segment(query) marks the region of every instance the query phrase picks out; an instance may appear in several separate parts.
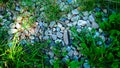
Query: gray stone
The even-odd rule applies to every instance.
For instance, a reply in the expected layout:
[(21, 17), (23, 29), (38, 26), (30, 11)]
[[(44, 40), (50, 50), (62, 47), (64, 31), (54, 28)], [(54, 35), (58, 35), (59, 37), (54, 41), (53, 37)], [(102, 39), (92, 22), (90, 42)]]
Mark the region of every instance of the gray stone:
[(77, 23), (77, 21), (74, 21), (74, 22), (72, 23), (75, 27)]
[(54, 57), (54, 53), (50, 51), (48, 54), (49, 54), (50, 58), (53, 58)]
[(72, 14), (70, 13), (68, 13), (67, 18), (70, 19), (72, 18)]
[(49, 38), (49, 36), (44, 36), (43, 38), (44, 40), (48, 40)]
[(72, 10), (72, 14), (75, 15), (75, 14), (79, 14), (79, 11), (77, 9), (73, 9), (75, 10)]
[(82, 18), (84, 19), (82, 20), (88, 20), (88, 17), (86, 16)]
[(58, 38), (62, 38), (63, 36), (64, 35), (60, 32), (58, 32), (56, 33)]
[(65, 45), (68, 45), (69, 43), (68, 32), (67, 30), (64, 30), (63, 39), (65, 43)]
[(57, 36), (55, 35), (51, 35), (52, 39), (55, 40), (57, 39)]
[(91, 22), (95, 22), (95, 19), (92, 14), (89, 16), (89, 21)]
[(72, 23), (68, 23), (67, 25), (68, 27), (72, 27), (73, 26)]
[(66, 51), (68, 51), (68, 53), (71, 49), (71, 47), (69, 46), (67, 46)]
[(74, 52), (75, 51), (71, 50), (68, 52), (68, 56), (72, 57)]
[(99, 25), (95, 22), (92, 23), (92, 28), (96, 28), (95, 29), (99, 28)]
[(54, 21), (50, 22), (49, 28), (50, 26), (51, 28), (57, 23)]
[(90, 12), (87, 11), (83, 12), (84, 17), (85, 16), (88, 16), (90, 14), (88, 13)]
[[(60, 32), (60, 27), (56, 27), (56, 31), (59, 32)], [(61, 28), (62, 28), (62, 27), (61, 26)]]
[(73, 16), (71, 19), (71, 21), (78, 21), (80, 18), (78, 14), (77, 16)]
[(80, 34), (81, 30), (82, 29), (77, 29), (77, 33), (78, 31)]

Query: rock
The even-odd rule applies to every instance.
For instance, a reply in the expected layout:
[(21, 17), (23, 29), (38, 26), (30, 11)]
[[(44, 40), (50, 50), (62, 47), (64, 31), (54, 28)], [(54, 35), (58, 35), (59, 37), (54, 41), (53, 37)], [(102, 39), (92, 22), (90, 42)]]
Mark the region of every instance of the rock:
[(58, 39), (54, 41), (56, 42), (54, 43), (59, 43), (63, 40)]
[(74, 52), (75, 51), (71, 50), (68, 52), (68, 56), (72, 57)]
[(50, 26), (51, 28), (57, 23), (54, 21), (50, 22), (49, 28)]
[(68, 51), (68, 53), (71, 49), (71, 47), (69, 46), (67, 46), (66, 51)]
[(8, 32), (8, 34), (13, 34), (17, 32), (19, 30), (15, 29), (10, 29)]
[(95, 29), (99, 28), (99, 25), (95, 22), (92, 23), (92, 28), (96, 28)]
[(61, 27), (61, 31), (64, 31), (65, 29), (65, 27)]
[(99, 32), (102, 33), (104, 31), (101, 29), (99, 29)]
[(72, 18), (72, 14), (70, 13), (68, 13), (67, 18), (70, 19)]
[(97, 41), (96, 45), (97, 44), (98, 45), (102, 45), (102, 41)]
[(15, 28), (15, 24), (13, 23), (12, 22), (9, 26), (9, 27), (14, 29)]
[(82, 20), (88, 20), (88, 17), (86, 16), (82, 18), (84, 19)]
[(103, 11), (106, 15), (107, 13), (107, 9), (103, 9)]
[(60, 32), (58, 32), (56, 33), (58, 38), (62, 38), (63, 36), (64, 35)]
[(49, 36), (45, 36), (44, 35), (43, 40), (48, 40), (49, 38)]
[(36, 38), (34, 36), (30, 36), (28, 37), (32, 40)]
[(74, 21), (74, 22), (72, 23), (75, 27), (77, 23), (77, 21)]
[(73, 26), (72, 23), (68, 23), (67, 25), (68, 27), (72, 27)]
[(64, 11), (64, 9), (65, 3), (63, 2), (61, 2), (60, 5), (59, 5), (61, 10)]
[(83, 26), (87, 25), (87, 21), (81, 20), (79, 20), (77, 24), (79, 26)]
[[(56, 30), (57, 32), (60, 32), (61, 29), (60, 29), (60, 27), (56, 27)], [(61, 27), (61, 28), (63, 28)]]
[(2, 17), (4, 16), (0, 15), (0, 19), (4, 18)]
[(60, 27), (61, 29), (62, 25), (63, 24), (58, 23), (58, 25), (57, 23), (58, 27)]
[(55, 59), (50, 59), (49, 61), (51, 65), (53, 65), (55, 61), (53, 60)]
[(74, 15), (79, 14), (79, 11), (77, 9), (73, 9), (75, 10), (72, 10), (72, 14)]
[(16, 11), (20, 11), (20, 7), (18, 6), (16, 6)]
[(77, 29), (77, 33), (78, 31), (80, 34), (81, 30), (82, 29)]
[(88, 27), (88, 30), (91, 31), (93, 29), (90, 27)]
[(78, 61), (79, 57), (78, 56), (74, 56), (73, 59), (76, 61)]
[(50, 51), (48, 54), (49, 54), (50, 58), (53, 58), (54, 57), (54, 53)]
[(77, 16), (73, 16), (71, 19), (71, 21), (74, 21), (72, 22), (77, 21), (80, 19), (79, 15), (78, 14)]
[(80, 54), (76, 51), (74, 51), (74, 55), (76, 56)]
[(22, 21), (22, 17), (20, 16), (18, 17), (17, 18), (17, 22), (21, 23)]
[(56, 28), (53, 28), (52, 31), (55, 32), (56, 30)]
[(18, 29), (21, 28), (21, 25), (18, 23), (17, 22), (15, 27)]
[(84, 68), (90, 68), (90, 65), (89, 65), (87, 60), (85, 60), (85, 63), (83, 65)]
[(71, 3), (73, 1), (71, 0), (67, 0), (68, 3)]
[(82, 13), (84, 14), (83, 15), (86, 17), (90, 14), (88, 13), (90, 12), (86, 11)]
[(51, 35), (52, 39), (55, 40), (57, 39), (57, 36), (55, 35)]
[(93, 23), (94, 21), (95, 23), (95, 19), (92, 14), (89, 16), (89, 21)]
[(64, 30), (63, 38), (65, 45), (68, 45), (69, 44), (69, 40), (68, 31), (66, 30)]
[(68, 19), (66, 18), (62, 18), (64, 17), (60, 18), (60, 21), (64, 22)]

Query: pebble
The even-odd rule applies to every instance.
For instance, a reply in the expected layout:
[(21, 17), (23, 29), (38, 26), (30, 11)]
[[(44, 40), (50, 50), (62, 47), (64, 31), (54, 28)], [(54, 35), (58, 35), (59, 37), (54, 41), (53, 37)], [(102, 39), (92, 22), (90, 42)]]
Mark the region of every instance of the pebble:
[(95, 19), (92, 14), (89, 16), (89, 21), (93, 23), (94, 21), (95, 23)]
[(48, 54), (49, 54), (50, 58), (53, 58), (54, 57), (54, 53), (50, 51)]
[(79, 26), (85, 26), (87, 23), (87, 21), (81, 20), (79, 20), (77, 24)]
[(80, 17), (78, 14), (77, 16), (73, 16), (71, 19), (71, 21), (77, 21), (81, 18)]
[[(56, 27), (56, 30), (57, 32), (60, 32), (61, 29), (60, 29), (60, 27)], [(61, 28), (63, 28), (61, 27)]]
[(73, 9), (75, 10), (72, 10), (72, 14), (74, 15), (79, 14), (79, 11), (77, 9)]
[(58, 27), (60, 27), (61, 29), (62, 25), (63, 24), (58, 23), (58, 25), (57, 23)]
[(49, 36), (44, 36), (43, 38), (44, 40), (48, 40), (49, 38)]
[(82, 29), (77, 29), (77, 33), (78, 31), (80, 34), (81, 30)]
[(85, 63), (83, 65), (84, 68), (90, 68), (90, 64), (89, 66), (88, 61), (85, 60)]
[(85, 17), (89, 16), (89, 12), (88, 11), (84, 11), (86, 12), (83, 12), (83, 14)]
[(36, 38), (33, 36), (29, 36), (29, 38), (33, 40), (34, 39)]
[(72, 14), (70, 13), (68, 13), (67, 16), (68, 19), (71, 19), (72, 18)]
[(99, 28), (99, 25), (95, 22), (92, 23), (92, 28), (96, 28), (95, 29)]
[(49, 28), (50, 26), (51, 28), (57, 23), (54, 21), (50, 22)]
[(57, 36), (55, 35), (51, 35), (52, 39), (55, 40), (57, 39)]
[(63, 39), (66, 45), (70, 44), (69, 43), (68, 35), (68, 31), (66, 30), (64, 30)]
[(15, 27), (15, 23), (11, 23), (9, 26), (9, 27), (14, 29)]
[(68, 51), (68, 53), (71, 49), (71, 47), (69, 46), (67, 46), (66, 51)]
[(21, 25), (18, 23), (17, 22), (15, 27), (18, 29), (21, 28)]
[(72, 27), (73, 26), (72, 23), (68, 23), (67, 25), (68, 27)]
[(19, 30), (15, 29), (10, 29), (8, 32), (8, 34), (13, 34), (17, 32)]
[(64, 35), (60, 32), (58, 32), (56, 33), (58, 38), (62, 38), (63, 36)]
[(74, 53), (73, 49), (72, 51), (71, 49), (68, 53), (68, 56), (72, 57)]

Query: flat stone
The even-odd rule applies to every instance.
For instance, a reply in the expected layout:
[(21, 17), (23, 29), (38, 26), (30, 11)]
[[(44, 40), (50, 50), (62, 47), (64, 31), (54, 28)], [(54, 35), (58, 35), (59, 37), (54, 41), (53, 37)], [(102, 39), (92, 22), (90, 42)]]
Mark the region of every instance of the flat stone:
[(64, 30), (63, 38), (65, 45), (68, 45), (69, 43), (68, 31), (66, 30)]
[(58, 32), (56, 33), (58, 38), (62, 38), (63, 36), (64, 35), (60, 32)]
[(50, 22), (49, 28), (50, 26), (51, 28), (57, 23), (54, 21)]
[(77, 9), (73, 9), (75, 10), (72, 10), (72, 14), (74, 15), (79, 14), (79, 11)]

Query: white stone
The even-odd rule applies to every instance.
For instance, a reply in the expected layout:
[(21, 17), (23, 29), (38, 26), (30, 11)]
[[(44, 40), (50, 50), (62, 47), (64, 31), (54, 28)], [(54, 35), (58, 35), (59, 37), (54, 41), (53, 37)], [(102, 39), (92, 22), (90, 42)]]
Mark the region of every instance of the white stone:
[(82, 29), (77, 29), (77, 33), (78, 31), (80, 34), (81, 30)]
[(28, 37), (31, 39), (35, 39), (35, 37), (33, 36)]
[(49, 38), (49, 36), (44, 36), (43, 38), (44, 40), (48, 40)]
[(81, 20), (79, 20), (77, 24), (79, 26), (85, 26), (87, 23), (87, 21)]
[(62, 25), (63, 24), (58, 23), (58, 27), (60, 27), (61, 29)]
[(75, 14), (79, 14), (79, 11), (77, 9), (73, 9), (75, 10), (72, 10), (72, 14), (75, 15)]
[(72, 27), (73, 26), (72, 23), (68, 23), (67, 25), (68, 27)]
[(8, 34), (13, 34), (17, 32), (19, 30), (15, 29), (10, 29), (8, 32)]
[(17, 29), (21, 28), (21, 25), (18, 23), (16, 23), (16, 27)]

